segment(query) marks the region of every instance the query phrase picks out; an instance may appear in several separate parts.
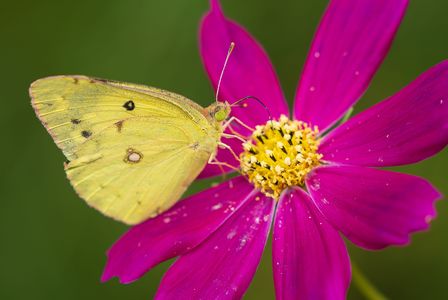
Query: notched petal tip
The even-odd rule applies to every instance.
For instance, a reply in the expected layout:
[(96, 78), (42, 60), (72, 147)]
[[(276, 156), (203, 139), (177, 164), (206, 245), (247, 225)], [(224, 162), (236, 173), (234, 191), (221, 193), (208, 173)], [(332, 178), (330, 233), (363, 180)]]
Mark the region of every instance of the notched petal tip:
[(333, 226), (342, 232), (350, 240), (357, 245), (366, 249), (375, 250), (394, 245), (402, 246), (408, 244), (413, 233), (427, 229), (431, 220), (435, 217), (435, 202), (442, 196), (429, 182), (419, 177), (395, 172), (352, 166), (326, 166), (315, 169), (308, 179), (306, 184), (314, 202)]
[(210, 11), (216, 13), (218, 13), (222, 15), (222, 10), (221, 5), (219, 0), (210, 0)]

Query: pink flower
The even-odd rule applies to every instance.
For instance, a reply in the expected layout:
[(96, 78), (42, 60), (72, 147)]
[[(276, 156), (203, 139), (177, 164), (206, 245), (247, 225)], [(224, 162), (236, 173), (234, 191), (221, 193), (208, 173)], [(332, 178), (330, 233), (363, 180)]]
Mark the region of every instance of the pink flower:
[[(448, 143), (448, 62), (443, 62), (431, 68), (398, 93), (359, 114), (333, 129), (339, 120), (362, 95), (387, 52), (407, 5), (407, 0), (333, 0), (328, 7), (314, 39), (295, 97), (293, 118), (309, 125), (309, 131), (296, 129), (299, 123), (285, 118), (277, 123), (270, 123), (262, 106), (250, 101), (247, 107), (233, 109), (232, 114), (250, 126), (261, 125), (243, 150), (238, 139), (225, 140), (242, 157), (241, 170), (246, 177), (240, 176), (181, 201), (168, 211), (129, 230), (108, 252), (108, 261), (102, 280), (117, 276), (123, 284), (134, 281), (160, 262), (179, 256), (164, 276), (156, 295), (156, 299), (221, 299), (242, 297), (253, 278), (273, 222), (273, 269), (277, 299), (344, 299), (350, 282), (351, 273), (348, 253), (339, 231), (356, 245), (368, 249), (379, 249), (392, 245), (404, 245), (409, 243), (411, 233), (428, 228), (430, 220), (435, 217), (434, 202), (442, 196), (431, 184), (419, 177), (372, 168), (395, 166), (418, 162), (440, 152)], [(201, 55), (212, 83), (216, 87), (222, 64), (230, 42), (235, 42), (236, 47), (229, 63), (219, 97), (231, 102), (248, 95), (260, 98), (268, 107), (274, 119), (281, 120), (281, 115), (290, 115), (276, 75), (266, 54), (256, 41), (239, 25), (225, 18), (217, 0), (211, 0), (211, 10), (202, 21), (200, 36)], [(224, 150), (218, 154), (218, 159), (240, 168), (240, 163)], [(201, 177), (218, 175), (222, 172), (214, 166), (207, 166)], [(287, 186), (277, 197), (271, 197), (281, 183)], [(264, 149), (266, 141), (278, 143), (272, 151)], [(318, 126), (320, 133), (315, 132), (312, 126)], [(245, 136), (251, 133), (238, 128)], [(302, 182), (296, 186), (286, 183)], [(297, 169), (288, 169), (294, 163)]]

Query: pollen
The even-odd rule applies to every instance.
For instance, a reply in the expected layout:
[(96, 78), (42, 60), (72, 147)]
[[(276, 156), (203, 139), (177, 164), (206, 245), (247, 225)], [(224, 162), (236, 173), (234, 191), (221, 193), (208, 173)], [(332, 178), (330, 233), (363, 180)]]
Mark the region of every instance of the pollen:
[(240, 154), (241, 172), (243, 175), (266, 195), (276, 199), (280, 197), (282, 191), (292, 186), (303, 186), (306, 175), (315, 167), (319, 165), (322, 157), (318, 152), (319, 141), (318, 134), (319, 132), (316, 126), (312, 127), (308, 124), (300, 121), (290, 120), (286, 116), (282, 115), (278, 121), (269, 121), (263, 126), (257, 126), (253, 132), (251, 138), (243, 144), (244, 151)]

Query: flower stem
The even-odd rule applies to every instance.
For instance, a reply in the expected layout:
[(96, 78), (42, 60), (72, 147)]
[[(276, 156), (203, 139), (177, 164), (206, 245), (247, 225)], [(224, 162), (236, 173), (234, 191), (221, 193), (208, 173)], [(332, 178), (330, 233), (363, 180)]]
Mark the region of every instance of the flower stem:
[(354, 284), (365, 298), (369, 300), (387, 300), (387, 298), (374, 286), (360, 270), (358, 266), (352, 261), (352, 276), (353, 282)]
[(351, 106), (348, 111), (346, 113), (341, 120), (340, 124), (344, 123), (345, 122), (349, 119), (352, 114), (354, 110), (353, 106), (352, 108)]

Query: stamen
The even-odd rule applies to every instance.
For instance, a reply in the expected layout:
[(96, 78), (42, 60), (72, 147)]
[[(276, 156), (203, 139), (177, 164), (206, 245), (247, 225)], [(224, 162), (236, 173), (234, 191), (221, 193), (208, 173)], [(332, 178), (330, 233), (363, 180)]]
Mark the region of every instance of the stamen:
[(312, 127), (305, 123), (297, 121), (291, 121), (287, 117), (282, 115), (278, 121), (272, 120), (268, 121), (264, 126), (257, 126), (253, 132), (250, 140), (245, 142), (243, 145), (244, 152), (240, 153), (241, 169), (243, 175), (247, 176), (250, 181), (266, 195), (276, 199), (281, 195), (282, 191), (291, 186), (303, 186), (307, 174), (315, 167), (319, 165), (322, 155), (317, 152), (319, 143), (317, 126)]

